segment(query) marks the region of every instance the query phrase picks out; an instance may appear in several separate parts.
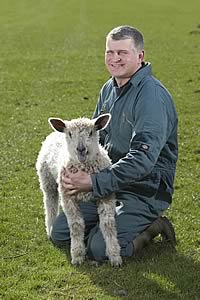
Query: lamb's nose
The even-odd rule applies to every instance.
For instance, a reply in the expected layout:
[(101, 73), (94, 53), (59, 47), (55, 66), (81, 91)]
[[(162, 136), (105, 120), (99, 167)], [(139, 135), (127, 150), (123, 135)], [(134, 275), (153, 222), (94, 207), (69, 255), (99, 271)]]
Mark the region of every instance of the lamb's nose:
[(85, 162), (87, 155), (86, 147), (82, 144), (84, 143), (79, 143), (77, 147), (77, 156), (80, 162)]
[(84, 143), (79, 143), (77, 147), (77, 152), (84, 154), (82, 153), (86, 152), (86, 149), (84, 145), (82, 144)]

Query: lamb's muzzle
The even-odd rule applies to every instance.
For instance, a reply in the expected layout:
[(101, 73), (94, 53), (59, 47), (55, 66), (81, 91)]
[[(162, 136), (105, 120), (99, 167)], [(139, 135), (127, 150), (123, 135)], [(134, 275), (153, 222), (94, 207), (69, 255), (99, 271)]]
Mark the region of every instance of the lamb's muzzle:
[(76, 147), (77, 152), (77, 156), (80, 162), (84, 162), (86, 160), (88, 153), (87, 149), (86, 148), (83, 143), (84, 142), (79, 142), (77, 148)]

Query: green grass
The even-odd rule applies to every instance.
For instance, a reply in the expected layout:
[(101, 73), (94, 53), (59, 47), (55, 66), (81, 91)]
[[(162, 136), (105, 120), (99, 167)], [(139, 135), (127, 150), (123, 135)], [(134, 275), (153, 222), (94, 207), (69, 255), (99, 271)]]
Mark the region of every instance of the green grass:
[[(0, 5), (0, 121), (0, 152), (1, 250), (0, 254), (1, 272), (0, 299), (80, 299), (95, 300), (128, 299), (132, 300), (155, 299), (200, 299), (200, 248), (199, 225), (200, 187), (199, 183), (200, 169), (200, 71), (199, 67), (200, 51), (200, 22), (199, 15), (200, 5), (198, 0), (189, 1), (159, 0), (96, 1), (88, 0), (56, 0), (52, 1), (42, 0), (27, 1), (1, 0)], [(99, 90), (108, 76), (104, 66), (104, 36), (111, 28), (120, 24), (132, 24), (143, 31), (146, 44), (146, 60), (152, 61), (154, 74), (167, 86), (173, 95), (179, 116), (179, 157), (173, 205), (167, 214), (174, 223), (177, 235), (178, 243), (176, 252), (158, 242), (151, 245), (136, 259), (127, 259), (119, 270), (113, 269), (106, 264), (96, 268), (86, 263), (78, 269), (71, 266), (69, 257), (55, 248), (48, 242), (45, 234), (42, 196), (40, 192), (35, 170), (35, 163), (42, 139), (51, 131), (46, 120), (51, 116), (70, 118), (82, 116), (91, 116), (95, 106)]]

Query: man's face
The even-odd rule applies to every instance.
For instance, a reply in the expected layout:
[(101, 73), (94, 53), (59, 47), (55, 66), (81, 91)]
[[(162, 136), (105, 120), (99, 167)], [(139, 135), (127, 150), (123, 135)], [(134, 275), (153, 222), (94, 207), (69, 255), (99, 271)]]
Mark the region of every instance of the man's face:
[(105, 63), (108, 71), (116, 80), (119, 86), (125, 84), (132, 76), (141, 66), (141, 64), (144, 58), (144, 51), (136, 49), (134, 45), (134, 43), (132, 39), (119, 40), (114, 40), (110, 38), (108, 38), (106, 43), (105, 58)]

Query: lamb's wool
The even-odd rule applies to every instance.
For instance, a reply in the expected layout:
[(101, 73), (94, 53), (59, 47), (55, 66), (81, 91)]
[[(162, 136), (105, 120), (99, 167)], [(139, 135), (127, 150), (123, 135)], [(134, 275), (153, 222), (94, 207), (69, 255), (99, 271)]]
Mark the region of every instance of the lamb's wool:
[[(105, 149), (99, 143), (98, 130), (105, 128), (110, 120), (110, 114), (104, 114), (93, 120), (85, 118), (81, 118), (68, 121), (64, 121), (60, 119), (49, 119), (49, 123), (56, 132), (50, 134), (43, 143), (37, 161), (36, 166), (44, 201), (46, 230), (49, 238), (52, 230), (51, 229), (58, 212), (60, 197), (60, 203), (67, 218), (70, 230), (71, 244), (71, 255), (73, 264), (81, 264), (85, 258), (84, 231), (85, 227), (84, 220), (81, 214), (78, 203), (81, 201), (88, 201), (92, 198), (92, 193), (81, 193), (72, 196), (66, 195), (63, 190), (60, 181), (61, 171), (65, 169), (75, 172), (79, 169), (83, 170), (90, 174), (98, 172), (111, 164), (110, 160)], [(120, 248), (117, 239), (117, 235), (115, 225), (115, 195), (113, 194), (105, 199), (100, 199), (97, 201), (100, 224), (100, 227), (106, 243), (106, 253), (110, 260), (112, 265), (120, 265), (122, 262), (120, 255)]]

